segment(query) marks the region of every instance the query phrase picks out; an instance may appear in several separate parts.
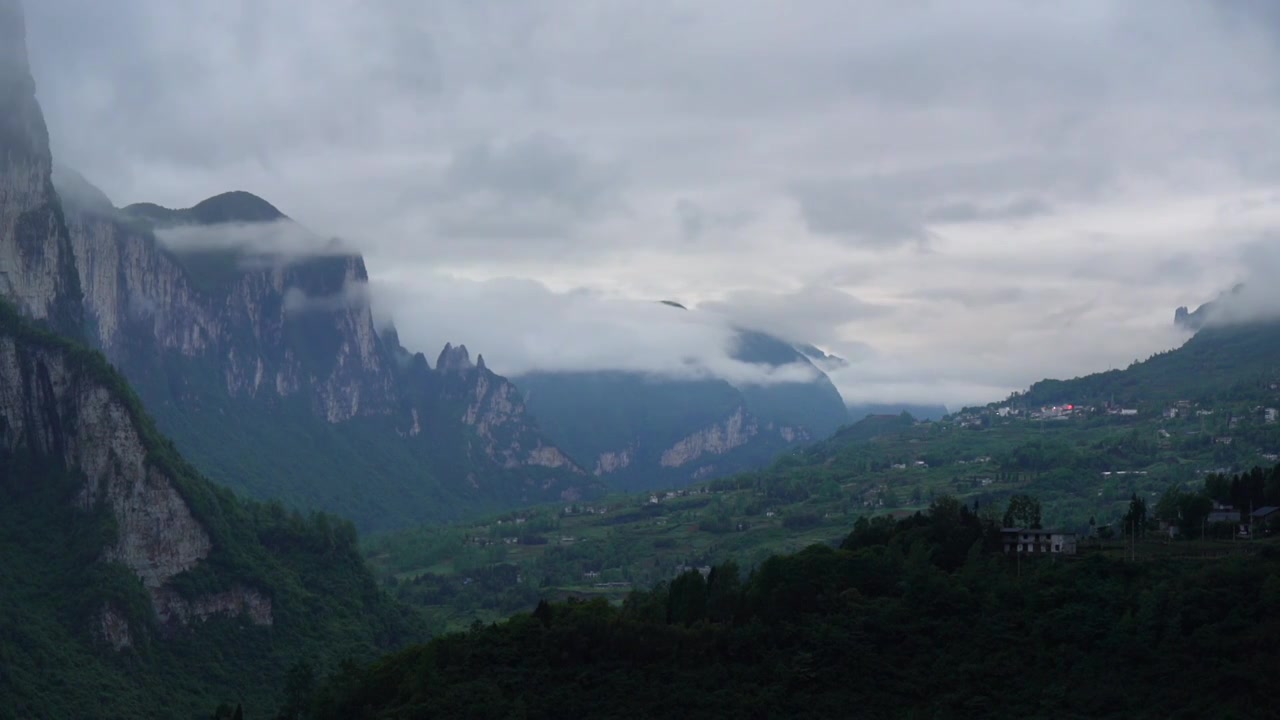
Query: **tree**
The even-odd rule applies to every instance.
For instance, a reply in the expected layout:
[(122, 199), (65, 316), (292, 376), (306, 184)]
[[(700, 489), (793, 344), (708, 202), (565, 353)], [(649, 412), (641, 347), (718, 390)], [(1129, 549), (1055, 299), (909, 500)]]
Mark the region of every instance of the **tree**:
[(691, 625), (706, 617), (707, 589), (705, 580), (699, 570), (693, 569), (685, 572), (672, 581), (669, 589), (667, 618), (669, 623)]
[(308, 706), (315, 687), (315, 673), (311, 665), (304, 660), (300, 660), (291, 667), (286, 676), (285, 693), (285, 704), (278, 717), (292, 719), (301, 717)]
[(708, 619), (714, 622), (728, 622), (733, 619), (741, 589), (741, 583), (739, 566), (731, 560), (712, 568), (707, 581), (706, 602), (706, 612)]
[(1020, 494), (1011, 497), (1003, 520), (1004, 527), (1016, 527), (1036, 529), (1041, 528), (1041, 506), (1038, 500), (1028, 495)]
[(1131, 498), (1128, 512), (1124, 515), (1123, 520), (1124, 526), (1128, 531), (1141, 537), (1145, 532), (1145, 527), (1147, 520), (1147, 507), (1145, 501), (1138, 497), (1135, 492)]

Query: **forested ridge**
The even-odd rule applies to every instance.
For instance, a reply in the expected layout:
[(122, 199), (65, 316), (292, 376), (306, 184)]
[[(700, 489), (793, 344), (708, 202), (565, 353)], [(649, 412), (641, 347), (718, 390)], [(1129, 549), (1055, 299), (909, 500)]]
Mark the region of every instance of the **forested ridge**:
[(322, 718), (527, 717), (946, 717), (1257, 717), (1274, 715), (1270, 702), (1280, 685), (1272, 669), (1280, 633), (1280, 547), (1265, 541), (1248, 546), (1248, 553), (1205, 559), (1187, 556), (1128, 563), (1096, 554), (1072, 559), (1026, 558), (1018, 563), (999, 551), (998, 527), (953, 498), (940, 498), (926, 511), (901, 519), (861, 520), (838, 548), (816, 545), (792, 555), (772, 557), (745, 575), (732, 562), (716, 566), (707, 577), (693, 570), (647, 592), (634, 592), (618, 607), (601, 600), (541, 603), (533, 613), (439, 638), (367, 666), (330, 676), (313, 696), (307, 717)]

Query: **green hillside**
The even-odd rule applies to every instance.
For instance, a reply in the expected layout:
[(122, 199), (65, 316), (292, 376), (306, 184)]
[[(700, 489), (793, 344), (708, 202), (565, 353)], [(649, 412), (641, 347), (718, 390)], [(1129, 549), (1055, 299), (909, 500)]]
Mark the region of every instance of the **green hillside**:
[(1280, 369), (1274, 359), (1280, 351), (1280, 323), (1256, 323), (1252, 324), (1203, 328), (1182, 346), (1134, 364), (1123, 370), (1114, 370), (1069, 380), (1046, 380), (1035, 384), (1026, 393), (1015, 399), (1019, 405), (1040, 406), (1062, 403), (1091, 404), (1113, 403), (1120, 405), (1159, 409), (1163, 404), (1179, 400), (1211, 403), (1229, 399), (1250, 399), (1280, 383)]
[(619, 606), (601, 600), (543, 604), (506, 622), (436, 639), (363, 668), (335, 673), (312, 698), (312, 713), (321, 718), (457, 717), (707, 717), (1226, 717), (1266, 716), (1280, 681), (1269, 669), (1280, 634), (1280, 547), (1264, 541), (1212, 560), (1185, 557), (1132, 564), (1094, 554), (1067, 563), (1041, 558), (1014, 562), (999, 552), (996, 527), (953, 500), (940, 500), (926, 512), (895, 522), (861, 522), (837, 550), (823, 545), (765, 561), (745, 576), (735, 563), (719, 564), (706, 575), (692, 570), (647, 592), (631, 592)]
[[(1061, 383), (1046, 381), (1004, 403), (957, 413), (940, 422), (919, 422), (907, 415), (875, 415), (846, 427), (822, 442), (785, 454), (763, 470), (715, 480), (687, 491), (678, 489), (614, 496), (594, 503), (564, 504), (459, 526), (416, 530), (368, 539), (365, 551), (380, 577), (405, 601), (429, 608), (441, 627), (457, 627), (531, 607), (538, 596), (602, 595), (619, 599), (631, 588), (645, 588), (674, 577), (681, 566), (707, 566), (733, 559), (750, 568), (774, 553), (794, 551), (811, 542), (833, 542), (860, 517), (886, 513), (911, 513), (942, 496), (953, 496), (983, 512), (996, 512), (1015, 494), (1033, 494), (1042, 504), (1045, 523), (1085, 535), (1123, 532), (1120, 523), (1135, 495), (1153, 509), (1171, 491), (1198, 492), (1209, 478), (1280, 462), (1280, 422), (1268, 419), (1266, 407), (1280, 408), (1280, 392), (1261, 373), (1268, 364), (1252, 354), (1276, 338), (1270, 326), (1221, 334), (1204, 331), (1185, 346), (1127, 370)], [(1134, 414), (1087, 403), (1094, 388), (1131, 388)], [(1032, 402), (1066, 402), (1082, 403), (1068, 412)], [(1270, 501), (1258, 494), (1254, 506)]]
[[(76, 382), (95, 385), (122, 403), (143, 437), (150, 464), (171, 479), (194, 518), (208, 532), (213, 549), (205, 560), (174, 578), (171, 589), (190, 600), (245, 584), (271, 600), (271, 625), (263, 626), (243, 617), (214, 616), (194, 626), (167, 625), (158, 619), (142, 583), (124, 565), (103, 560), (103, 548), (113, 545), (118, 531), (112, 514), (101, 505), (81, 511), (73, 501), (84, 477), (56, 456), (40, 455), (17, 439), (7, 437), (8, 423), (0, 426), (0, 499), (0, 717), (43, 718), (139, 718), (206, 717), (218, 703), (242, 701), (268, 709), (280, 706), (287, 672), (301, 662), (323, 673), (345, 660), (367, 659), (427, 634), (418, 616), (381, 593), (358, 553), (355, 530), (349, 522), (323, 514), (305, 517), (276, 505), (247, 502), (201, 478), (157, 431), (132, 391), (101, 355), (34, 328), (0, 302), (0, 340), (13, 342), (21, 354), (37, 350), (61, 356), (76, 372)], [(107, 644), (93, 618), (107, 604), (121, 611), (133, 640), (119, 652)], [(50, 408), (36, 410), (56, 418)]]

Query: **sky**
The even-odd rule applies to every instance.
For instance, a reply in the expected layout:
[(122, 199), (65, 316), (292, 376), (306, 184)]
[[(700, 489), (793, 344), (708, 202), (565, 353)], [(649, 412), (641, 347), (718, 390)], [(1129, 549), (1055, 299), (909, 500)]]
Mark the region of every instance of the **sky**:
[[(405, 344), (432, 357), (444, 342), (465, 343), (496, 371), (618, 368), (671, 372), (694, 365), (728, 377), (743, 371), (725, 357), (731, 326), (749, 326), (820, 347), (851, 361), (831, 376), (848, 402), (940, 402), (952, 407), (994, 401), (1043, 377), (1068, 377), (1127, 365), (1187, 339), (1171, 322), (1177, 305), (1197, 306), (1238, 282), (1275, 277), (1280, 190), (1280, 5), (1266, 0), (891, 0), (645, 2), (343, 0), (27, 0), (32, 67), (58, 161), (76, 168), (119, 205), (142, 201), (183, 208), (224, 190), (254, 191), (318, 234), (339, 237), (366, 255), (375, 310), (393, 319)], [(654, 304), (662, 298), (684, 303), (689, 313)], [(1249, 302), (1271, 309), (1269, 293), (1254, 293)]]

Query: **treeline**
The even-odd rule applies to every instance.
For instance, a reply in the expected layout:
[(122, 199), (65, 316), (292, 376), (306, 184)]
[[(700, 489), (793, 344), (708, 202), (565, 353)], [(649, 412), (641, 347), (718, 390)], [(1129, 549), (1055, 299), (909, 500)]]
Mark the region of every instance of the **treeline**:
[(497, 718), (622, 717), (988, 717), (996, 714), (1053, 717), (1246, 717), (1269, 714), (1280, 680), (1270, 669), (1280, 634), (1280, 553), (1270, 546), (1248, 558), (1135, 564), (1093, 556), (1066, 561), (1043, 558), (1013, 564), (998, 549), (998, 528), (956, 500), (942, 498), (925, 512), (897, 521), (884, 518), (860, 521), (839, 548), (814, 546), (794, 555), (773, 557), (745, 575), (731, 562), (715, 567), (706, 577), (694, 570), (647, 592), (633, 592), (619, 608), (600, 601), (539, 604), (537, 610), (506, 622), (441, 637), (368, 666), (348, 667), (324, 680), (296, 716), (315, 718), (450, 717)]

